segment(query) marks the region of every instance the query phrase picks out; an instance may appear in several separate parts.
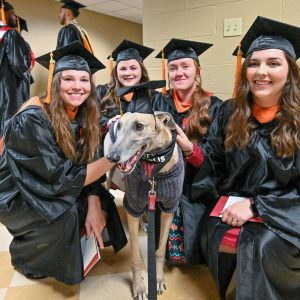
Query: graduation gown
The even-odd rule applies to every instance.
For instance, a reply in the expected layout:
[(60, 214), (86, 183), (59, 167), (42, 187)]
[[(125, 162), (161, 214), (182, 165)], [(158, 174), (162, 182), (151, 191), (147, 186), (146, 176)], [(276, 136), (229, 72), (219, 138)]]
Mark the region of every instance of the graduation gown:
[[(278, 158), (270, 144), (270, 135), (276, 124), (276, 119), (264, 125), (255, 120), (256, 129), (247, 146), (242, 150), (234, 148), (224, 151), (224, 142), (227, 126), (232, 110), (232, 101), (226, 101), (221, 105), (218, 118), (214, 120), (207, 137), (207, 142), (202, 147), (205, 157), (204, 164), (195, 176), (192, 188), (192, 201), (201, 201), (202, 194), (215, 185), (220, 195), (232, 195), (253, 198), (263, 223), (246, 222), (242, 227), (238, 241), (236, 272), (237, 280), (236, 299), (299, 299), (300, 289), (300, 251), (300, 224), (299, 220), (300, 212), (300, 150), (288, 158)], [(221, 298), (225, 299), (225, 292), (234, 268), (234, 260), (230, 259), (224, 264), (224, 255), (218, 253), (221, 239), (230, 226), (221, 222), (220, 218), (216, 218), (208, 216), (201, 237), (201, 245), (210, 269), (220, 291)], [(223, 262), (218, 264), (219, 260)]]
[(57, 40), (57, 44), (56, 49), (59, 48), (63, 47), (75, 41), (78, 41), (84, 45), (83, 40), (80, 33), (78, 29), (75, 25), (71, 23), (62, 27), (59, 31)]
[[(30, 79), (27, 75), (30, 67), (30, 59), (28, 59), (28, 45), (19, 33), (14, 29), (9, 29), (0, 40), (0, 138), (3, 135), (5, 126), (9, 120), (17, 111), (22, 104), (30, 97), (29, 93)], [(0, 29), (7, 26), (0, 25)]]
[[(206, 210), (206, 206), (205, 204), (211, 197), (215, 197), (216, 192), (214, 187), (207, 191), (206, 195), (202, 195), (203, 202), (190, 202), (190, 196), (192, 181), (197, 171), (197, 169), (190, 164), (186, 163), (185, 166), (185, 174), (183, 190), (183, 194), (180, 200), (180, 204), (173, 221), (179, 228), (183, 226), (184, 234), (184, 259), (186, 263), (200, 263), (204, 261), (200, 252), (200, 237), (198, 233), (200, 221)], [(179, 113), (176, 108), (173, 98), (169, 91), (168, 91), (164, 97), (161, 93), (158, 93), (153, 97), (152, 102), (153, 109), (156, 111), (162, 111), (169, 112), (173, 117), (178, 126), (183, 127), (184, 121), (188, 116), (190, 112), (189, 110)], [(214, 96), (211, 96), (211, 104), (209, 108), (209, 115), (213, 121), (218, 116), (218, 108), (222, 101), (218, 98)], [(170, 254), (167, 248), (167, 259), (169, 259)], [(205, 143), (207, 137), (204, 137), (202, 142)], [(170, 230), (170, 240), (172, 240), (172, 234)]]
[[(100, 195), (102, 207), (107, 213), (107, 227), (110, 241), (116, 251), (120, 250), (127, 242), (126, 238), (113, 198), (98, 182), (84, 187), (87, 165), (76, 163), (66, 158), (58, 146), (50, 123), (41, 108), (37, 106), (30, 106), (12, 118), (7, 128), (4, 147), (0, 162), (0, 222), (5, 225), (13, 237), (10, 247), (10, 252), (13, 266), (25, 274), (48, 276), (68, 284), (77, 284), (83, 280), (83, 273), (82, 256), (80, 246), (80, 228), (84, 223), (87, 211), (87, 195)], [(71, 125), (77, 142), (80, 137), (80, 122), (73, 120)]]

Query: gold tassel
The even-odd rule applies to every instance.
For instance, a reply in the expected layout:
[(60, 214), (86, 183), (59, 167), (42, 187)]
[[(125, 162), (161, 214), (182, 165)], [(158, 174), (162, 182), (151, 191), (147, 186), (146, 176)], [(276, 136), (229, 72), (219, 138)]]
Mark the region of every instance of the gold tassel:
[(109, 78), (111, 79), (112, 78), (113, 66), (113, 59), (112, 54), (111, 52), (109, 59)]
[[(162, 49), (162, 79), (165, 80), (166, 80), (165, 67), (165, 60), (164, 53), (164, 49)], [(166, 93), (166, 87), (163, 87), (162, 90), (162, 94), (165, 95)]]
[(55, 65), (55, 60), (53, 58), (53, 54), (51, 51), (50, 55), (49, 70), (48, 78), (47, 89), (47, 95), (44, 101), (44, 103), (50, 104), (52, 95), (51, 94), (52, 84), (53, 76)]
[(1, 3), (1, 17), (2, 21), (6, 26), (7, 24), (7, 22), (5, 12), (4, 4), (4, 0), (2, 0)]
[(234, 88), (233, 97), (236, 97), (239, 86), (240, 86), (241, 76), (242, 61), (242, 57), (241, 44), (238, 45), (237, 57), (236, 64), (235, 81)]
[(19, 17), (15, 17), (17, 18), (17, 29), (19, 33), (21, 33), (20, 20), (20, 18)]

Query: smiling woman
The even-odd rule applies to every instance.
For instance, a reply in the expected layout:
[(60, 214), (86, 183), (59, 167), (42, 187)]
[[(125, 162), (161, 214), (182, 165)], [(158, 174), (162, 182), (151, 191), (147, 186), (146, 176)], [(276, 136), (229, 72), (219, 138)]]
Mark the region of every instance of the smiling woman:
[[(76, 284), (83, 280), (83, 265), (80, 244), (80, 230), (85, 228), (87, 235), (94, 233), (101, 248), (103, 248), (102, 231), (106, 225), (110, 239), (115, 251), (120, 250), (127, 241), (116, 207), (111, 196), (100, 183), (100, 177), (114, 165), (101, 155), (100, 136), (98, 121), (99, 115), (95, 87), (91, 79), (91, 73), (104, 67), (95, 57), (78, 42), (75, 42), (36, 59), (37, 61), (48, 68), (50, 59), (48, 96), (31, 98), (10, 121), (6, 130), (3, 152), (0, 163), (0, 222), (4, 224), (13, 236), (10, 248), (12, 265), (26, 276), (32, 279), (52, 277), (67, 284)], [(103, 210), (108, 214), (106, 219)]]

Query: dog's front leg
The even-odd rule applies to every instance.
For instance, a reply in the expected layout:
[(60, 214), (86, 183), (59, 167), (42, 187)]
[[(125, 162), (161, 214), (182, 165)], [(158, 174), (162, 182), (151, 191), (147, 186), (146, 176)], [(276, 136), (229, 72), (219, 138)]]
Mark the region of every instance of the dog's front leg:
[(133, 280), (132, 289), (134, 299), (139, 300), (147, 300), (147, 294), (142, 276), (141, 271), (142, 260), (140, 252), (139, 241), (139, 218), (134, 217), (127, 213), (127, 217), (130, 243), (131, 247), (131, 267), (133, 276)]
[(168, 235), (173, 218), (174, 214), (172, 213), (165, 213), (161, 212), (161, 220), (160, 235), (159, 244), (158, 248), (156, 252), (156, 261), (157, 283), (157, 292), (158, 294), (162, 294), (166, 289), (166, 284), (164, 276), (164, 267), (166, 248), (167, 241)]

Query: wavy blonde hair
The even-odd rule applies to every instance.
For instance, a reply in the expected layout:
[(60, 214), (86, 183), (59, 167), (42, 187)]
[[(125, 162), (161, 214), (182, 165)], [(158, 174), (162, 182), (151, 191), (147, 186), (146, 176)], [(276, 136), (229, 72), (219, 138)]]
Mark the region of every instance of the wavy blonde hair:
[[(278, 156), (283, 158), (292, 156), (295, 152), (295, 151), (300, 149), (300, 142), (299, 138), (300, 126), (300, 72), (299, 68), (295, 61), (291, 56), (284, 52), (289, 68), (286, 84), (283, 88), (282, 94), (280, 98), (280, 110), (276, 115), (277, 124), (271, 133), (270, 141)], [(251, 112), (252, 104), (252, 96), (246, 76), (247, 69), (251, 58), (250, 54), (245, 60), (242, 67), (241, 76), (241, 82), (236, 96), (233, 100), (233, 112), (229, 121), (228, 128), (225, 140), (225, 150), (235, 146), (240, 149), (245, 148), (249, 143), (251, 137), (255, 132), (256, 126)]]
[(43, 109), (48, 117), (53, 127), (58, 145), (67, 158), (79, 163), (90, 162), (92, 161), (99, 150), (100, 141), (101, 139), (99, 125), (99, 119), (100, 115), (97, 101), (96, 88), (90, 76), (91, 90), (90, 94), (86, 100), (78, 109), (77, 115), (81, 122), (82, 130), (83, 134), (80, 138), (79, 149), (74, 136), (69, 118), (64, 108), (62, 100), (60, 98), (61, 72), (57, 72), (54, 76), (52, 84), (52, 100), (50, 104), (43, 103)]
[[(209, 114), (209, 108), (211, 104), (211, 99), (207, 92), (202, 87), (202, 81), (200, 73), (201, 68), (199, 62), (193, 60), (196, 70), (196, 75), (195, 79), (196, 83), (196, 87), (192, 97), (191, 108), (187, 121), (185, 131), (189, 139), (195, 142), (201, 142), (209, 127), (211, 123), (211, 118)], [(175, 89), (171, 88), (171, 95), (174, 96), (174, 90)]]

